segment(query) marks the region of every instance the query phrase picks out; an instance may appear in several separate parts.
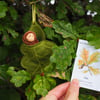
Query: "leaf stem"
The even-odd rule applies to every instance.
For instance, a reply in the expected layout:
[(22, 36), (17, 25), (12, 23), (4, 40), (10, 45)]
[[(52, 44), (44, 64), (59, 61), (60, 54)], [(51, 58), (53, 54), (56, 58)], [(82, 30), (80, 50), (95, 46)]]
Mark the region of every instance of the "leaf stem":
[(88, 70), (91, 76), (92, 76), (92, 74), (89, 68), (89, 67), (88, 65)]
[(32, 23), (34, 24), (36, 21), (36, 4), (32, 5)]

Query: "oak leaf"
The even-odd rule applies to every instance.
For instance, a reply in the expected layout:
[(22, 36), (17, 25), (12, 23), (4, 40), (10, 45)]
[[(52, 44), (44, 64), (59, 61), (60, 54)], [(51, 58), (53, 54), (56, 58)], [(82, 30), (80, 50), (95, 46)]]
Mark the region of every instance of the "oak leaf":
[(81, 56), (85, 64), (86, 63), (88, 62), (89, 52), (84, 48), (82, 52)]
[(100, 69), (96, 68), (94, 68), (90, 66), (89, 68), (92, 72), (94, 75), (100, 74)]
[(85, 70), (84, 72), (83, 70), (83, 73), (87, 73), (88, 71), (89, 70)]
[(98, 58), (100, 57), (100, 53), (98, 52), (94, 52), (90, 57), (89, 62), (88, 60), (88, 64), (90, 64), (94, 62), (98, 62), (100, 60)]
[(65, 79), (65, 72), (61, 73), (60, 75), (59, 72), (55, 72), (57, 73), (51, 75), (51, 76), (56, 78)]
[(82, 60), (78, 60), (78, 64), (79, 66), (83, 64), (83, 61)]

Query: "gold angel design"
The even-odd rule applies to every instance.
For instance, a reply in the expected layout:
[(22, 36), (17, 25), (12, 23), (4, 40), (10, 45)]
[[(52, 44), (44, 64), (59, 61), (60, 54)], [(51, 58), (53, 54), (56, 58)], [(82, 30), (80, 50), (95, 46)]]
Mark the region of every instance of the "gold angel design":
[(85, 73), (89, 72), (91, 76), (93, 73), (95, 75), (100, 74), (100, 69), (99, 68), (95, 68), (92, 66), (91, 65), (96, 62), (98, 62), (100, 57), (100, 53), (99, 52), (95, 52), (90, 55), (89, 56), (89, 51), (84, 48), (82, 51), (80, 57), (81, 55), (81, 59), (78, 60), (78, 63), (79, 69), (84, 69), (82, 68), (87, 67), (87, 70), (84, 70), (83, 73)]

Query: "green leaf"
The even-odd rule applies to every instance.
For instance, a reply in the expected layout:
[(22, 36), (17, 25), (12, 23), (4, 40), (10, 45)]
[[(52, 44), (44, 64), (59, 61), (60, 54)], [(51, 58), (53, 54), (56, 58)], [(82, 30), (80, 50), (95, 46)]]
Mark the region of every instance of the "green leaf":
[(93, 19), (94, 22), (100, 22), (100, 14), (98, 14), (94, 16)]
[(25, 13), (22, 19), (23, 24), (22, 27), (25, 33), (26, 32), (30, 29), (29, 28), (31, 23), (31, 14), (32, 13), (29, 12)]
[(81, 18), (83, 19), (80, 19), (76, 21), (73, 22), (73, 27), (78, 33), (82, 33), (83, 31), (80, 30), (85, 26), (86, 22), (85, 19)]
[(56, 64), (54, 63), (50, 63), (49, 65), (45, 67), (45, 71), (47, 76), (50, 76), (56, 78), (63, 79), (64, 80), (68, 78), (65, 78), (65, 71), (67, 70), (63, 71), (65, 70), (62, 71), (58, 69), (56, 69)]
[(31, 46), (24, 44), (22, 44), (21, 49), (21, 51), (23, 54), (24, 55), (21, 61), (21, 64), (23, 68), (27, 69), (27, 71), (33, 74), (39, 73), (37, 74), (41, 73), (41, 69), (42, 71), (46, 65), (47, 66), (49, 63), (49, 59), (52, 53), (52, 48), (55, 44), (52, 42), (45, 40), (43, 41), (42, 41), (36, 44)]
[[(0, 31), (3, 31), (4, 31), (4, 27), (1, 23), (0, 25)], [(0, 36), (2, 33), (0, 32)]]
[(58, 19), (62, 19), (66, 17), (67, 12), (66, 5), (62, 0), (60, 0), (57, 7), (56, 6), (57, 15)]
[(97, 100), (100, 100), (100, 96), (99, 97), (98, 95)]
[(53, 40), (55, 36), (54, 30), (52, 28), (46, 27), (44, 30), (47, 38)]
[(0, 79), (5, 80), (9, 79), (8, 78), (7, 69), (8, 71), (8, 65), (0, 65)]
[(92, 12), (96, 11), (94, 12), (98, 12), (96, 13), (100, 15), (100, 1), (99, 0), (95, 0), (91, 3), (88, 3), (88, 5), (86, 5), (86, 8), (87, 10), (91, 10)]
[[(12, 89), (8, 88), (10, 89), (6, 88), (1, 88), (0, 91), (0, 100), (21, 100), (21, 98), (19, 94), (16, 90)], [(5, 95), (6, 93), (6, 97)]]
[(44, 69), (47, 74), (51, 73), (52, 75), (52, 71), (54, 74), (54, 70), (56, 73), (55, 69), (56, 71), (56, 66), (55, 68), (56, 64), (52, 63), (49, 63), (49, 65), (47, 65)]
[(13, 66), (11, 68), (10, 66), (7, 72), (7, 73), (12, 76), (17, 73), (16, 72), (15, 70), (14, 72), (15, 69)]
[(2, 18), (6, 16), (6, 12), (8, 11), (7, 4), (5, 1), (0, 1), (0, 18)]
[(82, 5), (80, 5), (77, 3), (73, 3), (71, 6), (74, 12), (80, 16), (82, 16), (86, 13), (85, 12), (83, 8)]
[(0, 47), (0, 62), (4, 61), (8, 55), (8, 49), (5, 47)]
[(85, 95), (81, 94), (79, 97), (79, 100), (95, 100), (97, 99), (93, 96), (89, 95)]
[(72, 0), (65, 0), (65, 2), (66, 2), (70, 5), (73, 3)]
[(58, 44), (58, 41), (61, 45), (63, 41), (63, 38), (61, 37), (62, 36), (54, 32), (55, 31), (51, 28), (47, 27), (44, 29), (47, 39), (49, 39), (56, 42), (56, 39)]
[(18, 18), (18, 14), (15, 8), (11, 6), (10, 8), (9, 6), (9, 11), (11, 16), (13, 20), (16, 20)]
[(7, 72), (8, 72), (8, 74), (12, 76), (11, 80), (10, 81), (15, 84), (16, 87), (20, 87), (21, 86), (25, 83), (27, 83), (25, 82), (31, 79), (31, 78), (30, 74), (24, 70), (21, 70), (17, 72), (13, 70), (15, 69), (12, 67), (10, 67)]
[(86, 5), (86, 9), (91, 11), (91, 14), (95, 12), (98, 14), (93, 17), (92, 18), (94, 22), (98, 22), (99, 24), (100, 20), (100, 1), (98, 0), (94, 0), (93, 2), (87, 4), (89, 5)]
[(66, 21), (57, 21), (59, 20), (53, 22), (53, 27), (57, 33), (61, 34), (63, 38), (69, 38), (76, 39), (77, 37), (75, 29), (74, 31), (71, 24), (69, 23), (64, 22)]
[(100, 45), (97, 43), (100, 43), (99, 37), (97, 36), (100, 36), (99, 34), (97, 35), (96, 36), (90, 33), (87, 35), (87, 39), (89, 42), (89, 44), (95, 46), (96, 48), (100, 48)]
[(47, 81), (48, 80), (50, 85), (50, 89), (52, 89), (56, 86), (56, 82), (53, 78), (49, 77), (47, 77)]
[(14, 38), (18, 37), (19, 34), (14, 30), (10, 28), (7, 28), (8, 34), (9, 32), (12, 36)]
[(95, 46), (96, 48), (100, 48), (100, 44), (99, 46), (100, 41), (99, 36), (100, 38), (100, 28), (96, 26), (90, 26), (88, 29), (88, 31), (86, 37), (86, 38), (89, 42), (89, 44)]
[(4, 45), (8, 45), (7, 46), (11, 44), (11, 41), (9, 35), (5, 32), (2, 38), (2, 40), (4, 43)]
[(72, 67), (71, 67), (65, 71), (65, 79), (69, 81), (70, 81), (72, 72)]
[(55, 86), (56, 84), (55, 80), (49, 77), (42, 76), (38, 75), (37, 74), (34, 80), (34, 83), (33, 88), (37, 91), (35, 92), (39, 95), (45, 96), (48, 92), (48, 90), (49, 90)]
[(27, 100), (35, 100), (36, 94), (33, 88), (31, 87), (33, 87), (33, 83), (32, 81), (26, 89), (25, 94), (27, 96)]
[(50, 58), (50, 60), (51, 62), (56, 64), (56, 66), (55, 66), (58, 70), (63, 71), (65, 71), (66, 68), (72, 64), (73, 53), (74, 54), (75, 53), (76, 41), (72, 40), (69, 41), (69, 42), (65, 40), (64, 43), (65, 44), (61, 46), (57, 46), (53, 47), (53, 54)]

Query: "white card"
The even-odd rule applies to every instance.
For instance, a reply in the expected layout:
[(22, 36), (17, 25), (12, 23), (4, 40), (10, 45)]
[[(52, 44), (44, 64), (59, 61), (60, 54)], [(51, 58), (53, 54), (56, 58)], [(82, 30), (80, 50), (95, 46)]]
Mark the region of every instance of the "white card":
[(78, 45), (76, 56), (74, 64), (73, 73), (72, 71), (72, 76), (71, 80), (74, 79), (78, 79), (80, 83), (80, 87), (81, 87), (97, 91), (100, 91), (100, 49), (96, 49), (92, 46), (89, 45), (88, 42), (89, 41), (83, 40), (80, 39)]

